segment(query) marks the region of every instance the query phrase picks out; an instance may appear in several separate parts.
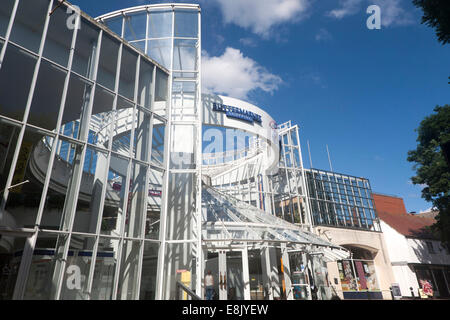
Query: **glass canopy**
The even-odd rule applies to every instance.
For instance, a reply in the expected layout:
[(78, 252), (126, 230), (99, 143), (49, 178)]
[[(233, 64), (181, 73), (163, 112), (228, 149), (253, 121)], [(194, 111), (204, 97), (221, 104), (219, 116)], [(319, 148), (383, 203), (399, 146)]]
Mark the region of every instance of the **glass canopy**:
[(225, 194), (210, 186), (204, 185), (202, 193), (203, 207), (203, 241), (209, 246), (214, 247), (215, 245), (226, 246), (246, 242), (266, 244), (285, 244), (290, 249), (321, 253), (330, 260), (341, 259), (347, 257), (349, 253), (346, 249), (335, 245), (297, 226), (275, 216), (269, 214), (253, 206), (239, 200), (229, 195)]

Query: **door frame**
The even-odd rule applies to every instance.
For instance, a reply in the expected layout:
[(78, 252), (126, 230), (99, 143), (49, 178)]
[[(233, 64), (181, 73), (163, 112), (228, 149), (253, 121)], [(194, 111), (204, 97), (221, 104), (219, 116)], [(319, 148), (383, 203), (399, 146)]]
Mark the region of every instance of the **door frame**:
[(236, 248), (225, 250), (222, 249), (218, 250), (207, 250), (218, 254), (218, 300), (228, 300), (228, 281), (227, 258), (227, 254), (230, 252), (241, 252), (242, 274), (242, 279), (244, 284), (243, 293), (244, 300), (250, 300), (250, 283), (249, 279), (248, 256), (248, 252), (247, 247), (243, 248)]

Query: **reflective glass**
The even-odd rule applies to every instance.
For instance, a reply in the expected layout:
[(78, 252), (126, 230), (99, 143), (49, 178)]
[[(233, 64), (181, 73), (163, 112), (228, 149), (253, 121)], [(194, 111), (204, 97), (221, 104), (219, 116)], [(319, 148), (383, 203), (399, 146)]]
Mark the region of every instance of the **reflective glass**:
[(125, 28), (124, 38), (129, 41), (145, 39), (146, 35), (147, 13), (146, 12), (142, 13), (139, 13), (128, 15), (124, 17)]
[(175, 10), (175, 37), (198, 37), (198, 11), (188, 10)]
[(126, 186), (126, 180), (128, 168), (128, 160), (124, 159), (113, 154), (111, 157), (108, 172), (108, 180), (107, 191), (105, 196), (102, 220), (100, 229), (102, 234), (115, 236), (119, 236), (121, 233), (121, 228), (124, 217), (123, 211)]
[(95, 267), (91, 294), (92, 300), (112, 300), (113, 286), (117, 257), (117, 252), (119, 240), (117, 239), (113, 239), (100, 237), (98, 246), (97, 255), (95, 261)]
[(115, 85), (116, 73), (118, 58), (119, 47), (119, 43), (110, 36), (106, 34), (103, 34), (100, 55), (98, 71), (97, 78), (97, 82), (102, 85), (111, 90), (115, 91)]
[(152, 97), (153, 93), (151, 92), (152, 88), (154, 65), (150, 63), (143, 59), (141, 59), (140, 68), (139, 78), (138, 99), (138, 104), (141, 106), (146, 108), (150, 110), (152, 109), (151, 102), (152, 104)]
[(94, 237), (87, 237), (76, 235), (72, 235), (71, 239), (63, 277), (61, 292), (61, 300), (87, 300), (88, 298), (87, 292), (88, 280), (91, 264), (93, 263), (92, 258), (93, 250), (95, 239)]
[(5, 234), (0, 233), (0, 300), (12, 300), (13, 295), (16, 282), (21, 261), (26, 238), (5, 233)]
[[(5, 57), (0, 70), (0, 98), (2, 115), (8, 117), (18, 120), (22, 120), (27, 102), (29, 92), (37, 58), (22, 50), (10, 44), (9, 44), (6, 51)], [(20, 67), (20, 78), (17, 74), (19, 65)]]
[(1, 5), (0, 8), (0, 36), (4, 37), (9, 23), (10, 17), (15, 1), (16, 0), (3, 0)]
[(88, 22), (83, 19), (81, 19), (80, 29), (78, 30), (72, 67), (72, 70), (81, 75), (87, 78), (92, 79), (94, 75), (95, 66), (96, 60), (95, 61), (99, 34), (99, 29), (95, 26)]
[(10, 190), (5, 209), (8, 217), (7, 222), (7, 227), (34, 228), (44, 186), (44, 182), (48, 171), (48, 166), (50, 154), (53, 144), (53, 139), (27, 127), (20, 149), (18, 160), (15, 168)]
[(69, 57), (72, 40), (73, 29), (65, 27), (62, 28), (60, 27), (66, 25), (68, 17), (65, 7), (60, 7), (55, 10), (51, 16), (44, 49), (43, 56), (65, 67), (67, 66)]
[(144, 242), (144, 251), (141, 278), (140, 293), (139, 300), (155, 300), (156, 281), (157, 267), (158, 256), (159, 244), (150, 242)]
[(44, 128), (51, 131), (55, 130), (60, 109), (63, 90), (67, 72), (52, 64), (46, 61), (42, 61), (40, 67), (38, 75), (36, 87), (28, 119), (28, 123)]
[(173, 11), (152, 11), (149, 14), (148, 37), (153, 38), (172, 37), (172, 23)]
[(49, 2), (47, 1), (23, 0), (19, 2), (19, 4), (11, 33), (10, 40), (32, 51), (37, 53), (39, 50), (41, 39), (46, 18), (48, 16)]
[(173, 70), (183, 70), (194, 71), (198, 69), (197, 60), (197, 40), (182, 40), (176, 39), (174, 42), (174, 61)]
[(119, 285), (117, 299), (120, 300), (132, 300), (136, 299), (139, 291), (139, 284), (138, 282), (140, 277), (139, 272), (139, 264), (142, 262), (141, 257), (142, 253), (141, 249), (143, 245), (142, 241), (123, 240), (120, 269), (119, 276)]
[(119, 86), (119, 93), (130, 100), (134, 100), (135, 89), (135, 85), (137, 61), (138, 57), (136, 53), (135, 53), (129, 49), (124, 47), (122, 52), (121, 65), (120, 77)]
[(112, 18), (105, 20), (105, 25), (111, 30), (115, 33), (120, 36), (122, 35), (122, 31), (123, 17), (121, 16), (113, 18)]
[(170, 55), (171, 57), (172, 40), (168, 39), (163, 39), (161, 40), (148, 40), (147, 54), (158, 63), (167, 68), (171, 68), (171, 62)]
[(87, 147), (85, 158), (79, 193), (78, 195), (77, 208), (73, 227), (73, 231), (77, 232), (96, 233), (99, 216), (102, 214), (101, 209), (102, 190), (107, 178), (106, 166), (107, 162), (107, 154), (99, 151), (90, 147)]

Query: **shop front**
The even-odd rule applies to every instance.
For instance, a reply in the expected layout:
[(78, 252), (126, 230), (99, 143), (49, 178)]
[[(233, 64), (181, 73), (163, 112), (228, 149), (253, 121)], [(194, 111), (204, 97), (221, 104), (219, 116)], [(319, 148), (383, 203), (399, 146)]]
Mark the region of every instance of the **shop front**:
[(417, 264), (412, 266), (415, 272), (419, 286), (419, 296), (422, 298), (450, 298), (450, 267), (446, 266)]
[(348, 246), (344, 246), (352, 252), (352, 256), (351, 259), (340, 260), (337, 263), (342, 290), (344, 299), (383, 299), (378, 282), (372, 253), (368, 250), (360, 248)]

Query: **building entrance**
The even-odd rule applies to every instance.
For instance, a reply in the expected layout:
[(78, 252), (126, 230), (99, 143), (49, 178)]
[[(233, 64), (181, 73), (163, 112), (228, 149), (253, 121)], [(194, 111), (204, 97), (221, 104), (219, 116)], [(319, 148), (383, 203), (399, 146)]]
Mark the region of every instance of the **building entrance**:
[(244, 300), (246, 295), (250, 295), (248, 280), (248, 263), (244, 263), (243, 257), (243, 250), (237, 251), (230, 251), (208, 252), (208, 258), (205, 263), (205, 272), (207, 275), (210, 271), (214, 279), (213, 284), (214, 291), (213, 296), (213, 300)]

